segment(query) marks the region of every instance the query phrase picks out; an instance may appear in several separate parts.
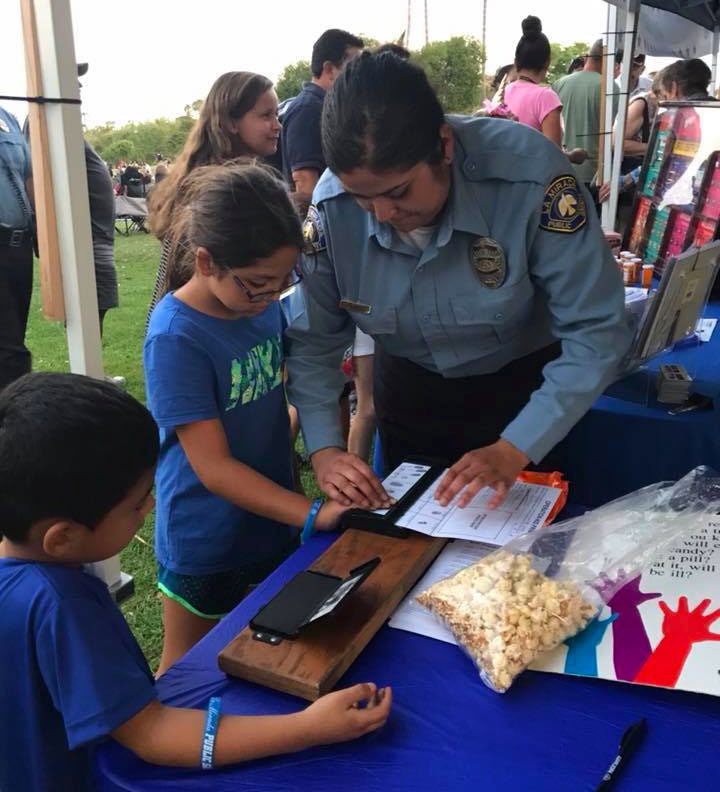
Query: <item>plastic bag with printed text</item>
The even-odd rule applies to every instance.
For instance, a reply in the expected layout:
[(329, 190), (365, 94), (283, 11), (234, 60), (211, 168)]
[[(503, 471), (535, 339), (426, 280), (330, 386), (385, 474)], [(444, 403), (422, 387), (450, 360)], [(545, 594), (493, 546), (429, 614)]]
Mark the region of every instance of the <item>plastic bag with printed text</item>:
[(704, 526), (709, 516), (720, 513), (720, 474), (708, 467), (697, 467), (676, 483), (664, 482), (650, 485), (585, 514), (513, 539), (503, 547), (456, 574), (427, 588), (416, 599), (444, 621), (478, 668), (482, 680), (496, 692), (505, 692), (515, 680), (539, 655), (554, 648), (584, 628), (598, 613), (603, 604), (597, 589), (602, 588), (605, 597), (612, 596), (612, 581), (620, 588), (628, 577), (646, 570), (655, 557), (681, 538)]

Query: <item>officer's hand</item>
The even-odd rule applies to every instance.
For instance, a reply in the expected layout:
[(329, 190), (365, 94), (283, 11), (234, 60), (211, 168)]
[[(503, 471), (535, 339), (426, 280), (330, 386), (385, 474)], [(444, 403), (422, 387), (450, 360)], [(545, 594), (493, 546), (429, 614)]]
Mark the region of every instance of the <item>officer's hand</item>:
[(450, 468), (435, 491), (434, 497), (443, 506), (447, 506), (458, 493), (462, 491), (457, 505), (462, 508), (484, 487), (489, 486), (496, 490), (495, 494), (488, 502), (488, 508), (495, 508), (503, 501), (518, 475), (529, 462), (529, 458), (522, 452), (506, 440), (501, 439), (492, 445), (468, 452), (454, 465)]
[(320, 490), (343, 506), (367, 509), (388, 508), (392, 505), (392, 500), (370, 468), (362, 459), (339, 448), (335, 447), (322, 449), (314, 453), (311, 459)]

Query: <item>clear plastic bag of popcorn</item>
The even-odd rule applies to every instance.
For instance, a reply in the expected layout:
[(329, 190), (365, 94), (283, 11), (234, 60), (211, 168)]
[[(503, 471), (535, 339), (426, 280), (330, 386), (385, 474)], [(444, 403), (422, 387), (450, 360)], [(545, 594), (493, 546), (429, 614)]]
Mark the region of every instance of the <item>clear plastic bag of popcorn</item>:
[(475, 663), (484, 682), (495, 691), (506, 692), (516, 677), (544, 652), (552, 650), (585, 627), (603, 605), (597, 589), (602, 589), (604, 597), (612, 596), (613, 580), (619, 589), (630, 576), (641, 573), (659, 555), (684, 535), (692, 534), (707, 523), (708, 518), (720, 512), (720, 477), (714, 470), (700, 466), (676, 483), (664, 482), (646, 487), (583, 515), (516, 538), (497, 551), (422, 592), (416, 600), (443, 620)]

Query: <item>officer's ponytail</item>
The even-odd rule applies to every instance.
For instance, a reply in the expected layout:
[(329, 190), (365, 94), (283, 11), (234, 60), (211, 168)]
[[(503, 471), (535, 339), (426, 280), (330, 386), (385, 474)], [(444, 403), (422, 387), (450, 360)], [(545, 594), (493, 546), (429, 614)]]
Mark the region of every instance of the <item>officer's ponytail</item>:
[(518, 70), (541, 71), (549, 66), (551, 54), (550, 45), (547, 38), (542, 32), (542, 24), (539, 18), (535, 16), (527, 16), (522, 23), (523, 34), (517, 46), (515, 56), (515, 65)]
[(375, 54), (364, 52), (343, 69), (325, 98), (322, 119), (322, 142), (325, 159), (330, 169), (337, 174), (347, 173), (361, 166), (376, 172), (407, 169), (422, 161), (435, 162), (441, 160), (440, 129), (445, 120), (443, 110), (423, 70), (390, 52)]
[(250, 265), (259, 258), (267, 258), (281, 247), (290, 246), (301, 248), (303, 241), (300, 219), (283, 183), (278, 179), (274, 170), (249, 158), (242, 158), (223, 165), (206, 166), (195, 169), (185, 178), (168, 233), (171, 249), (169, 258), (168, 285), (170, 290), (178, 289), (192, 277), (196, 250), (200, 247), (207, 249), (216, 267), (222, 271)]

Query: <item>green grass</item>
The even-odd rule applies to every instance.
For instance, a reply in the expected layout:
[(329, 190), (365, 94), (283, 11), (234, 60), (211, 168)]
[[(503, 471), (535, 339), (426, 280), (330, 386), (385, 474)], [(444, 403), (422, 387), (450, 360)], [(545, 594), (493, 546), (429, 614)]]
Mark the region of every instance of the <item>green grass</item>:
[[(160, 244), (152, 235), (134, 234), (129, 237), (115, 236), (115, 255), (121, 306), (108, 312), (104, 321), (103, 355), (105, 374), (124, 376), (127, 380), (127, 390), (144, 403), (144, 381), (141, 350), (147, 311), (160, 256)], [(162, 642), (161, 606), (158, 592), (155, 586), (155, 560), (153, 548), (154, 514), (150, 514), (140, 532), (120, 555), (121, 569), (134, 577), (135, 595), (122, 606), (122, 610), (152, 669), (156, 669), (160, 657)], [(46, 321), (42, 315), (39, 291), (39, 277), (36, 269), (34, 289), (26, 338), (26, 342), (33, 355), (33, 370), (69, 371), (69, 364), (63, 323)], [(303, 487), (311, 498), (319, 494), (310, 465), (304, 465), (300, 472)]]
[[(115, 255), (120, 294), (120, 307), (109, 311), (105, 318), (103, 344), (104, 369), (107, 374), (126, 376), (128, 392), (144, 402), (144, 383), (141, 353), (146, 315), (160, 254), (160, 243), (150, 234), (135, 234), (127, 238), (116, 235)], [(153, 549), (153, 531), (154, 515), (149, 515), (143, 528), (121, 555), (121, 568), (134, 577), (135, 595), (121, 607), (152, 668), (156, 668), (162, 646), (162, 628), (159, 596), (155, 587), (155, 563)], [(36, 270), (35, 281), (26, 341), (33, 355), (33, 370), (68, 371), (69, 366), (65, 333), (63, 323), (46, 321), (42, 315), (39, 291), (39, 278)]]

